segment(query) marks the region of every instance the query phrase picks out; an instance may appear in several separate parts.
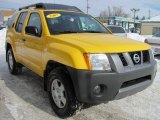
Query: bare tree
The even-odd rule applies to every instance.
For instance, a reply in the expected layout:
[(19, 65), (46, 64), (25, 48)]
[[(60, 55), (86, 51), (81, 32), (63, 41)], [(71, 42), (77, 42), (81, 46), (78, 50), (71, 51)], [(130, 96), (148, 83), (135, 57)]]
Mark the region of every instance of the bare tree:
[(108, 6), (106, 10), (105, 10), (100, 13), (100, 17), (109, 17), (113, 16), (122, 17), (129, 17), (129, 14), (128, 14), (124, 11), (122, 7), (113, 6), (113, 7)]
[(144, 15), (141, 20), (145, 20), (146, 18)]

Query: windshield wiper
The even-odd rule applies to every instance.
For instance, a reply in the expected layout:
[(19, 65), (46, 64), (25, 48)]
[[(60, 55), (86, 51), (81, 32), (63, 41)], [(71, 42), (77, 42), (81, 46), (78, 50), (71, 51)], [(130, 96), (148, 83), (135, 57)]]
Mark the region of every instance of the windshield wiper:
[(106, 32), (96, 31), (80, 31), (83, 33), (104, 33)]
[(79, 33), (75, 31), (55, 31), (55, 33), (60, 34), (66, 34), (75, 33)]
[(96, 31), (54, 31), (54, 33), (59, 34), (65, 34), (78, 33), (104, 33), (106, 32)]

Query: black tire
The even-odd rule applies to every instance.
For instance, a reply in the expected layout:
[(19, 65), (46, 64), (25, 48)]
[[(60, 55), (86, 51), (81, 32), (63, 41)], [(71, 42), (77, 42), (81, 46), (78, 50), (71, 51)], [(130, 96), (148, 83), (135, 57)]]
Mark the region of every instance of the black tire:
[[(8, 49), (7, 54), (7, 60), (9, 72), (14, 75), (16, 75), (22, 73), (22, 66), (15, 61), (15, 59), (12, 49), (10, 49), (12, 48)], [(11, 63), (10, 59), (9, 61), (10, 57), (12, 57), (12, 63), (13, 61), (12, 65)]]
[[(78, 102), (75, 95), (73, 86), (70, 80), (70, 78), (65, 72), (63, 68), (55, 68), (55, 69), (51, 71), (48, 77), (48, 89), (49, 87), (48, 93), (50, 102), (53, 109), (56, 114), (61, 118), (66, 118), (71, 116), (75, 114), (78, 109), (79, 111), (82, 105), (80, 102)], [(53, 89), (52, 87), (52, 83), (56, 80), (58, 79), (63, 85), (65, 90), (65, 93), (66, 103), (63, 108), (58, 107), (55, 102), (54, 102), (52, 93), (51, 89)]]

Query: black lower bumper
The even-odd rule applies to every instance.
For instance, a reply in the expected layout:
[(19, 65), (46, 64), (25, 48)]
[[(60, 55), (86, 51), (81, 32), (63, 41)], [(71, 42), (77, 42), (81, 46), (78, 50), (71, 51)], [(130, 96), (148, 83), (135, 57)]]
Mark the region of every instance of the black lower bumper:
[[(108, 73), (104, 71), (97, 71), (77, 70), (69, 67), (68, 69), (70, 73), (71, 77), (73, 81), (74, 86), (77, 99), (82, 102), (87, 103), (101, 103), (109, 101), (116, 99), (118, 99), (134, 94), (143, 90), (152, 84), (153, 80), (154, 80), (157, 69), (157, 66), (155, 61), (154, 63), (142, 66), (136, 67), (135, 67), (132, 69), (125, 70), (125, 72), (119, 73), (114, 72)], [(103, 89), (101, 93), (99, 94), (95, 94), (93, 91), (93, 89), (98, 85), (102, 86)]]

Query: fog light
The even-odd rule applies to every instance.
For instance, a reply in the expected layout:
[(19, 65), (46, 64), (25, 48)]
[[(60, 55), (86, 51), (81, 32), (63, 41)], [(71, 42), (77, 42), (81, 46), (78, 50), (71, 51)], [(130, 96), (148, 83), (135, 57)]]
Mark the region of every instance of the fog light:
[(99, 85), (98, 85), (94, 87), (94, 90), (93, 90), (95, 94), (100, 94), (102, 90), (101, 86)]

